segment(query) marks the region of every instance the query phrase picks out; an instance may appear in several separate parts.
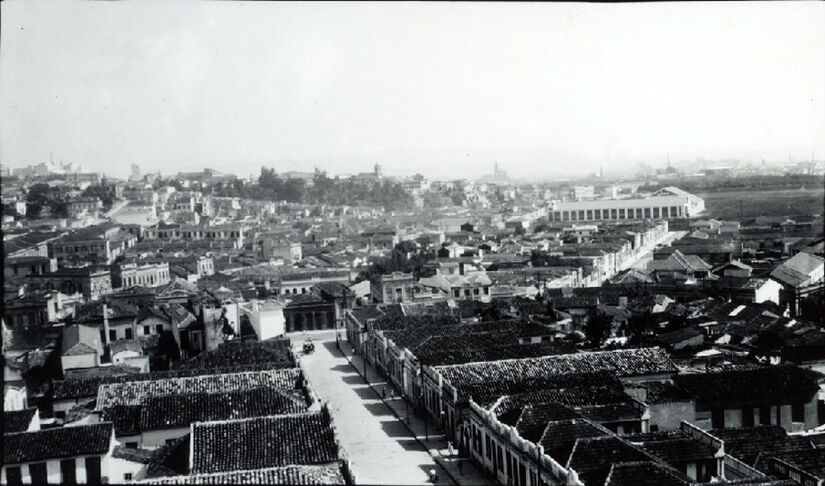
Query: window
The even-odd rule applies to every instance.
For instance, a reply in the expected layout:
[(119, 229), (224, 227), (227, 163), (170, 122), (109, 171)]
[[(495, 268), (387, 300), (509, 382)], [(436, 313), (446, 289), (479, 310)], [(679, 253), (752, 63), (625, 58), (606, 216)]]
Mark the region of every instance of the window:
[(712, 428), (717, 429), (724, 428), (725, 420), (724, 408), (714, 408), (712, 411), (712, 419), (711, 417), (712, 424)]
[(157, 334), (161, 334), (163, 331), (163, 326), (162, 324), (158, 324), (157, 326), (156, 324), (156, 330)]
[(100, 457), (87, 457), (85, 461), (87, 484), (101, 484), (101, 464)]
[(749, 427), (754, 425), (754, 411), (753, 407), (742, 407), (742, 423), (743, 427)]
[(29, 465), (29, 469), (31, 477), (32, 484), (47, 484), (48, 476), (47, 471), (47, 467), (45, 461), (40, 463), (34, 463)]
[(132, 480), (133, 473), (124, 473), (124, 479), (125, 481), (129, 481)]
[(7, 484), (11, 486), (16, 485), (22, 485), (22, 479), (21, 470), (20, 466), (10, 466), (6, 468), (6, 480)]
[(144, 325), (143, 328), (144, 335), (150, 335), (151, 333), (151, 326), (147, 325)]
[(133, 338), (132, 329), (130, 328), (126, 328), (125, 331), (125, 338), (127, 339), (131, 339)]
[(487, 458), (492, 458), (491, 442), (490, 439), (489, 435), (485, 434), (485, 449)]
[(109, 337), (110, 341), (114, 341), (117, 340), (117, 334), (116, 330), (112, 329), (110, 330), (109, 331)]
[(498, 469), (503, 469), (503, 454), (502, 449), (499, 445), (497, 448), (497, 461)]
[(771, 407), (769, 406), (762, 406), (759, 411), (760, 423), (762, 425), (771, 425), (771, 419), (770, 415)]
[(75, 459), (74, 458), (70, 459), (60, 460), (61, 480), (62, 484), (76, 484), (76, 468)]
[(792, 422), (805, 422), (804, 402), (793, 402), (791, 408), (792, 406)]

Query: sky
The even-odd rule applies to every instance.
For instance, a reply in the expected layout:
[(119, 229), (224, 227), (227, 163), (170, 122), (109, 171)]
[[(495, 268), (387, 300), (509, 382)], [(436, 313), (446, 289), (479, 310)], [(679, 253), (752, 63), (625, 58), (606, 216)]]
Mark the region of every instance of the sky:
[(50, 160), (81, 163), (87, 169), (125, 178), (131, 164), (166, 174), (208, 167), (245, 176), (259, 173), (262, 164), (278, 171), (323, 169), (335, 175), (368, 171), (379, 162), (387, 175), (424, 174), (430, 178), (471, 177), (491, 173), (494, 161), (514, 176), (542, 178), (598, 170), (619, 171), (641, 162), (660, 165), (666, 160), (741, 158), (748, 161), (824, 158), (825, 150), (825, 6), (822, 2), (583, 4), (517, 3), (420, 3), (48, 2), (11, 0), (0, 3), (0, 162), (5, 167), (21, 167)]

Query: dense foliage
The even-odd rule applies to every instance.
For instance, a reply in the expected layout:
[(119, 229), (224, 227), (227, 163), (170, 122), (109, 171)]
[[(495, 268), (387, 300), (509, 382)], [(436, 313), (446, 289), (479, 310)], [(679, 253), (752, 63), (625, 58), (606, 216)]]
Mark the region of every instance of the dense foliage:
[(600, 347), (611, 334), (612, 330), (612, 324), (613, 318), (609, 315), (603, 312), (596, 310), (592, 310), (588, 314), (588, 318), (584, 328), (585, 336), (592, 347), (596, 348)]
[(311, 183), (299, 178), (284, 178), (277, 175), (273, 169), (263, 168), (256, 184), (245, 183), (242, 179), (228, 184), (217, 183), (213, 189), (216, 196), (237, 197), (298, 203), (382, 207), (388, 209), (397, 209), (411, 207), (412, 197), (403, 190), (400, 184), (387, 179), (371, 180), (342, 179), (338, 177), (330, 178), (325, 172), (316, 170)]
[(104, 211), (111, 209), (113, 203), (116, 198), (115, 186), (102, 183), (101, 184), (88, 186), (82, 193), (82, 197), (99, 198), (102, 202)]
[(28, 217), (35, 218), (39, 216), (44, 208), (48, 208), (52, 216), (57, 217), (68, 217), (68, 196), (65, 191), (57, 188), (53, 188), (45, 183), (39, 183), (31, 186), (27, 193), (26, 199), (27, 207), (26, 211)]

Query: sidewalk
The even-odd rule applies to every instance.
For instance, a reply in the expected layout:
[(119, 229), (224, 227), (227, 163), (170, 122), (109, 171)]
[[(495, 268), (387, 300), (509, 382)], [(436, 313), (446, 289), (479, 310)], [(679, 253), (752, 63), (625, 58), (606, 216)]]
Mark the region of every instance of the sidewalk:
[[(428, 451), (433, 458), (449, 475), (456, 484), (464, 486), (478, 486), (491, 484), (491, 480), (475, 467), (468, 458), (459, 456), (455, 447), (451, 456), (444, 434), (434, 430), (431, 425), (426, 425), (424, 419), (415, 414), (411, 405), (400, 397), (398, 390), (395, 390), (368, 362), (366, 368), (368, 381), (370, 386), (382, 400), (397, 418)], [(340, 348), (346, 358), (361, 377), (364, 376), (364, 361), (362, 357), (352, 353), (352, 347), (348, 341), (340, 341)], [(383, 398), (382, 390), (386, 387), (387, 399)], [(392, 388), (392, 397), (389, 395)]]

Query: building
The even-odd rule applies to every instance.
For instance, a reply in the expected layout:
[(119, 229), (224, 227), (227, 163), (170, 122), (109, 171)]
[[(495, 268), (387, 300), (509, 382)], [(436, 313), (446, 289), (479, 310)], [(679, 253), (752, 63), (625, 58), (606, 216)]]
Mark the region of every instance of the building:
[(61, 348), (61, 361), (63, 372), (73, 368), (88, 368), (100, 366), (102, 357), (104, 352), (99, 330), (95, 327), (82, 325), (74, 325), (66, 328), (63, 333)]
[(549, 211), (548, 216), (551, 221), (588, 221), (613, 220), (665, 219), (693, 217), (704, 211), (704, 200), (696, 196), (675, 187), (666, 187), (645, 198), (611, 199), (580, 201), (568, 201), (554, 202)]
[(819, 425), (817, 403), (818, 386), (807, 370), (793, 366), (775, 366), (762, 368), (704, 373), (681, 374), (673, 377), (674, 384), (688, 393), (695, 403), (695, 412), (683, 418), (703, 429), (714, 429), (748, 427), (756, 425), (777, 425), (790, 432), (797, 432), (811, 429)]
[(302, 246), (300, 242), (283, 238), (277, 233), (262, 233), (257, 236), (255, 244), (256, 246), (257, 257), (262, 260), (281, 259), (286, 264), (292, 264), (298, 262), (303, 258), (302, 253)]
[(409, 302), (413, 300), (413, 289), (415, 285), (415, 280), (412, 273), (394, 272), (392, 274), (382, 275), (375, 282), (371, 282), (371, 296), (376, 302), (387, 303), (394, 303)]
[(137, 236), (121, 229), (119, 226), (109, 227), (103, 226), (84, 228), (50, 243), (50, 255), (57, 259), (59, 263), (65, 261), (89, 261), (106, 264), (111, 264), (118, 257), (124, 254), (127, 248), (134, 246), (137, 242)]
[(114, 288), (120, 288), (136, 286), (147, 287), (155, 287), (164, 285), (170, 282), (170, 276), (169, 263), (165, 262), (159, 263), (146, 263), (142, 264), (132, 263), (117, 265), (113, 266), (112, 277), (112, 284)]
[(75, 218), (85, 214), (95, 216), (99, 213), (103, 206), (102, 202), (99, 198), (96, 197), (92, 198), (80, 198), (69, 203), (68, 212), (70, 217)]
[(110, 271), (106, 269), (99, 269), (92, 267), (85, 267), (81, 268), (61, 268), (56, 271), (43, 274), (28, 275), (24, 280), (35, 290), (54, 290), (69, 295), (81, 293), (86, 300), (94, 300), (105, 294), (111, 292), (112, 288)]
[(3, 465), (1, 483), (6, 484), (103, 484), (110, 475), (110, 465), (112, 452), (116, 444), (113, 424), (109, 422), (4, 434), (3, 439)]
[(283, 308), (286, 332), (293, 332), (328, 329), (336, 329), (336, 308), (334, 302), (326, 300), (318, 295), (314, 292), (310, 292), (297, 295)]
[(799, 301), (803, 294), (812, 289), (825, 278), (825, 259), (817, 255), (800, 252), (783, 263), (771, 272), (770, 277), (782, 284), (783, 289), (780, 293), (780, 305), (789, 307), (793, 316), (799, 312)]
[(573, 196), (576, 200), (591, 199), (595, 196), (594, 190), (594, 186), (590, 185), (586, 185), (584, 186), (573, 186)]
[(53, 272), (57, 270), (57, 260), (42, 256), (27, 256), (25, 257), (12, 257), (4, 259), (4, 276), (8, 279), (14, 277), (24, 276), (32, 274), (44, 274), (49, 272)]

